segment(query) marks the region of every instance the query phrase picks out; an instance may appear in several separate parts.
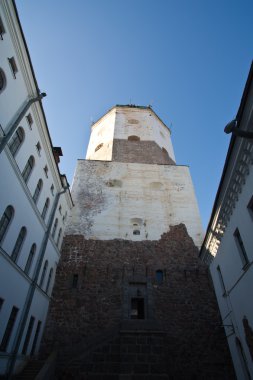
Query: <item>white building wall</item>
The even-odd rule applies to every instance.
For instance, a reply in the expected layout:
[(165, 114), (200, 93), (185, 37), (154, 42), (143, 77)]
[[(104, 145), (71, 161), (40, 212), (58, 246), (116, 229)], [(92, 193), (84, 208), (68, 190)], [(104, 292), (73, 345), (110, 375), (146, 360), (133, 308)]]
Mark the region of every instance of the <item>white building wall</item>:
[[(253, 378), (253, 365), (246, 339), (243, 324), (243, 319), (245, 315), (253, 328), (253, 307), (252, 294), (253, 272), (252, 264), (253, 260), (253, 237), (252, 232), (253, 218), (250, 211), (247, 207), (253, 194), (253, 169), (251, 164), (249, 174), (246, 179), (246, 182), (239, 197), (232, 215), (220, 244), (218, 252), (210, 267), (211, 274), (213, 279), (215, 290), (219, 305), (224, 326), (233, 324), (235, 333), (230, 327), (226, 327), (226, 333), (228, 337), (228, 341), (238, 379), (248, 379), (243, 367), (235, 342), (235, 336), (239, 337), (241, 341), (251, 375)], [(234, 235), (236, 228), (238, 228), (250, 263), (243, 269), (243, 265)], [(223, 292), (217, 271), (217, 266), (219, 266), (223, 277), (227, 295), (223, 297)]]
[[(0, 297), (3, 302), (0, 312), (0, 346), (6, 329), (12, 307), (17, 306), (19, 310), (6, 351), (0, 353), (0, 375), (5, 373), (6, 367), (13, 345), (21, 315), (27, 298), (28, 290), (35, 275), (35, 268), (39, 258), (43, 253), (42, 241), (46, 233), (57, 193), (63, 190), (63, 182), (53, 155), (52, 146), (41, 104), (35, 101), (30, 107), (18, 125), (25, 131), (25, 138), (14, 158), (7, 144), (0, 155), (0, 175), (2, 179), (2, 185), (0, 189), (0, 221), (7, 206), (11, 204), (15, 212), (4, 238), (0, 244)], [(38, 90), (15, 11), (12, 1), (4, 0), (0, 2), (0, 16), (5, 28), (5, 32), (0, 40), (0, 68), (4, 71), (6, 78), (6, 86), (0, 93), (0, 137), (10, 129), (28, 99), (38, 95)], [(68, 190), (60, 197), (53, 220), (58, 219), (58, 223), (54, 238), (50, 234), (42, 262), (34, 295), (19, 349), (16, 364), (20, 369), (25, 363), (30, 353), (38, 320), (42, 322), (41, 329), (36, 348), (37, 353), (41, 338), (53, 285), (57, 265), (60, 255), (60, 248), (65, 228), (66, 216), (72, 206), (72, 201)], [(27, 233), (15, 263), (11, 258), (11, 254), (22, 225), (26, 227)], [(31, 314), (35, 320), (28, 348), (27, 354), (20, 356)], [(31, 154), (36, 161), (27, 183), (23, 181), (22, 172)], [(28, 276), (24, 271), (30, 250), (34, 242), (37, 248)], [(43, 180), (43, 186), (36, 205), (33, 199), (35, 189), (40, 178)], [(15, 78), (12, 74), (8, 59), (14, 56), (18, 70)], [(45, 220), (40, 217), (47, 197), (50, 199), (50, 204)], [(48, 263), (43, 284), (40, 288), (40, 282), (44, 264), (47, 259)], [(34, 123), (29, 127), (26, 117), (30, 113)], [(51, 267), (54, 270), (48, 289), (46, 290)], [(38, 141), (42, 147), (39, 153), (36, 147)], [(44, 170), (46, 165), (48, 169), (48, 176)], [(63, 231), (58, 239), (60, 229)]]

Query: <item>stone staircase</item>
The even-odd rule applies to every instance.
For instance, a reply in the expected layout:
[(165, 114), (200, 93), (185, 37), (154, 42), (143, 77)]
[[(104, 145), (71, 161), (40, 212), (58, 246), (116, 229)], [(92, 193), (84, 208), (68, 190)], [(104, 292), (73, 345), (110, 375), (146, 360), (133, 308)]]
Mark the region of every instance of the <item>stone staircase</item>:
[(168, 372), (168, 355), (166, 355), (166, 335), (160, 331), (143, 331), (121, 330), (118, 336), (103, 344), (84, 356), (80, 356), (74, 359), (70, 362), (65, 370), (58, 374), (57, 379), (66, 380), (74, 379), (91, 380), (162, 380), (169, 379)]
[(21, 373), (15, 376), (14, 379), (17, 380), (34, 380), (40, 371), (44, 364), (44, 361), (40, 360), (31, 360), (26, 366)]

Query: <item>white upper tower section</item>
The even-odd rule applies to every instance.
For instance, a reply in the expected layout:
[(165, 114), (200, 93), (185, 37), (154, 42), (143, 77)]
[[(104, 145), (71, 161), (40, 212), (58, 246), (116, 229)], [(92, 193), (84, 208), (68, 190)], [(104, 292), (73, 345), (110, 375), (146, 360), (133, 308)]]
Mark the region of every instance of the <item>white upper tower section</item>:
[[(149, 153), (153, 155), (153, 159), (151, 163), (171, 163), (175, 164), (175, 157), (171, 140), (171, 134), (170, 130), (161, 120), (151, 108), (147, 107), (128, 105), (125, 106), (117, 105), (110, 110), (92, 126), (90, 140), (87, 152), (86, 159), (94, 160), (117, 161), (128, 161), (126, 153), (130, 150), (128, 141), (139, 141), (139, 150), (148, 149)], [(132, 143), (131, 145), (131, 154), (130, 161), (138, 162), (139, 152), (135, 158), (133, 156)], [(161, 153), (163, 153), (163, 160), (166, 162), (161, 162)], [(171, 159), (166, 161), (166, 155)], [(120, 143), (120, 155), (118, 150)], [(141, 162), (147, 161), (143, 158)], [(133, 150), (137, 153), (136, 149)]]

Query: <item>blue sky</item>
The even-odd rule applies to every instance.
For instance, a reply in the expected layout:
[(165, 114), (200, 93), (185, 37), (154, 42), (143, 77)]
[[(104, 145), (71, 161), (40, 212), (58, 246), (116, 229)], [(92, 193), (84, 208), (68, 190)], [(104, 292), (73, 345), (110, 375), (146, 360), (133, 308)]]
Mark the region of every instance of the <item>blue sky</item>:
[(230, 137), (223, 132), (224, 126), (236, 116), (253, 55), (253, 2), (249, 0), (86, 0), (16, 0), (18, 10), (39, 86), (47, 95), (43, 103), (53, 144), (62, 147), (64, 156), (61, 160), (60, 169), (72, 181), (77, 159), (85, 157), (90, 131), (91, 122), (96, 120), (115, 104), (152, 105), (154, 110), (172, 130), (172, 138), (177, 164), (190, 166), (204, 229), (207, 225), (224, 163)]

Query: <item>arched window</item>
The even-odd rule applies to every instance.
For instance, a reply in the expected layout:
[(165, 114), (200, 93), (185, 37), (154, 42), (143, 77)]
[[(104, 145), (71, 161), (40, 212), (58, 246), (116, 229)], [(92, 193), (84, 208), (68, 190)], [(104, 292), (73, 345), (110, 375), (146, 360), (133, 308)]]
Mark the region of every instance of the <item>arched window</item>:
[(33, 197), (33, 199), (35, 203), (36, 204), (38, 200), (40, 194), (43, 186), (43, 182), (42, 179), (39, 179), (39, 180), (36, 187)]
[(244, 350), (242, 345), (238, 337), (236, 337), (235, 340), (236, 345), (239, 357), (244, 374), (244, 378), (250, 380), (251, 378), (247, 362), (247, 358), (246, 358)]
[(11, 257), (14, 262), (16, 262), (21, 249), (27, 233), (26, 227), (23, 226), (20, 231), (14, 247), (12, 252)]
[(32, 170), (34, 166), (35, 161), (33, 156), (30, 156), (28, 160), (22, 173), (23, 178), (26, 183), (27, 183), (28, 180), (31, 174)]
[(51, 268), (49, 274), (47, 283), (45, 292), (48, 293), (48, 292), (52, 278), (53, 274), (53, 268)]
[(95, 148), (95, 152), (102, 148), (103, 144), (102, 142), (101, 144), (100, 144)]
[(42, 219), (45, 220), (49, 206), (50, 202), (49, 198), (47, 198), (44, 205), (41, 216), (42, 216)]
[(48, 265), (48, 260), (46, 260), (44, 264), (44, 266), (42, 272), (39, 286), (42, 287), (44, 282), (45, 277)]
[(132, 136), (128, 136), (128, 141), (140, 141), (140, 137), (135, 135), (130, 135)]
[(57, 242), (56, 243), (59, 248), (60, 239), (61, 239), (62, 230), (61, 227), (58, 233), (57, 240)]
[(32, 264), (35, 254), (36, 250), (36, 244), (34, 244), (36, 243), (32, 244), (29, 254), (28, 258), (26, 263), (25, 270), (24, 270), (27, 275), (29, 275), (29, 274)]
[(6, 234), (8, 228), (10, 224), (14, 214), (14, 209), (10, 204), (5, 210), (0, 221), (0, 241), (1, 243)]
[(156, 273), (156, 280), (158, 284), (162, 284), (163, 282), (163, 271), (161, 270), (157, 270)]
[(58, 219), (56, 218), (53, 226), (52, 233), (52, 237), (54, 238), (58, 223)]
[(6, 77), (4, 71), (0, 68), (0, 94), (6, 87), (6, 82), (7, 84)]
[(16, 131), (12, 137), (10, 142), (9, 144), (9, 148), (13, 156), (17, 155), (16, 154), (23, 142), (25, 137), (25, 133), (22, 127), (19, 127)]

